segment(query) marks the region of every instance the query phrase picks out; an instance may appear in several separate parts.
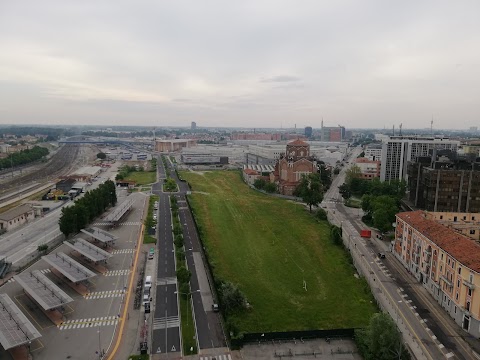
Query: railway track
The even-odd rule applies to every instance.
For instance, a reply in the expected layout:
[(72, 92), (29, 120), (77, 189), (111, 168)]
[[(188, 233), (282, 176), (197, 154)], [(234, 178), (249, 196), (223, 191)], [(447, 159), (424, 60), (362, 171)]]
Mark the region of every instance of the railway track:
[[(8, 201), (8, 200), (19, 196), (23, 193), (32, 191), (45, 185), (44, 180), (52, 180), (60, 176), (67, 174), (75, 166), (80, 150), (80, 145), (72, 144), (64, 146), (46, 163), (41, 168), (11, 180), (2, 184), (2, 188), (0, 194), (6, 194), (1, 197), (2, 202)], [(24, 191), (16, 192), (10, 196), (6, 195), (14, 189), (17, 189), (28, 186)], [(32, 182), (38, 182), (37, 186), (32, 185)]]

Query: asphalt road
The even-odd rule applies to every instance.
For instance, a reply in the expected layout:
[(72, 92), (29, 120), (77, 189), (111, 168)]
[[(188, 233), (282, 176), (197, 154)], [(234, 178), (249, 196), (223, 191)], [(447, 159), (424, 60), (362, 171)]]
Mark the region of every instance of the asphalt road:
[[(152, 333), (152, 353), (156, 354), (175, 353), (181, 353), (179, 312), (178, 308), (175, 263), (175, 259), (170, 208), (169, 199), (168, 195), (162, 192), (162, 183), (160, 182), (153, 185), (152, 192), (160, 197), (159, 204), (159, 210), (157, 214), (157, 273), (156, 286), (151, 290), (156, 292), (155, 301), (155, 306)], [(163, 168), (163, 164), (160, 159), (158, 162), (158, 174), (160, 179), (165, 177), (165, 172)]]
[[(203, 249), (199, 239), (191, 211), (186, 202), (186, 193), (190, 191), (187, 183), (179, 180), (173, 167), (168, 160), (167, 165), (170, 173), (170, 177), (176, 181), (179, 190), (175, 195), (179, 203), (179, 214), (184, 236), (187, 265), (192, 274), (190, 283), (196, 328), (198, 337), (197, 338), (199, 349), (223, 348), (227, 346), (222, 328), (220, 314), (214, 312), (204, 304), (200, 290), (199, 278), (194, 261), (194, 254), (203, 259)], [(177, 285), (171, 284), (166, 286), (161, 284), (161, 278), (169, 278), (172, 283), (175, 276), (173, 238), (171, 231), (171, 222), (168, 195), (162, 192), (162, 182), (166, 175), (163, 163), (159, 156), (158, 163), (158, 177), (160, 182), (154, 185), (153, 192), (160, 196), (160, 213), (158, 217), (158, 231), (159, 237), (158, 246), (159, 254), (156, 305), (154, 323), (158, 323), (155, 319), (178, 317), (177, 303), (172, 301), (168, 298), (168, 307), (162, 303), (166, 293), (175, 293)], [(159, 343), (163, 353), (166, 340), (161, 340), (165, 335), (158, 330), (154, 330), (152, 350), (155, 354)], [(211, 298), (210, 288), (207, 289)], [(203, 263), (196, 265), (204, 267)], [(174, 323), (170, 322), (173, 328)], [(168, 347), (172, 348), (169, 342)]]
[[(460, 337), (458, 332), (454, 331), (453, 320), (449, 319), (447, 314), (435, 307), (433, 298), (429, 298), (410, 285), (414, 281), (392, 255), (388, 253), (382, 265), (387, 268), (394, 277), (387, 277), (378, 264), (377, 253), (386, 249), (375, 246), (375, 240), (365, 241), (354, 235), (352, 240), (359, 246), (354, 246), (354, 250), (368, 265), (371, 270), (367, 276), (372, 276), (377, 279), (378, 287), (371, 290), (382, 292), (389, 298), (395, 301), (398, 312), (396, 322), (400, 319), (405, 322), (409, 331), (419, 344), (427, 359), (444, 359), (447, 353), (451, 359), (474, 359), (471, 354), (465, 341)], [(338, 186), (344, 182), (346, 169), (350, 166), (346, 166), (334, 180), (331, 187), (327, 192), (322, 206), (332, 212), (345, 229), (351, 224), (357, 233), (364, 226), (355, 211), (345, 207), (342, 203), (341, 197), (338, 191)], [(353, 150), (350, 159), (355, 159), (361, 151), (357, 148)], [(445, 348), (440, 349), (433, 339), (432, 333)], [(423, 324), (427, 318), (428, 329)], [(407, 297), (411, 302), (406, 302)], [(425, 313), (429, 312), (431, 316)]]

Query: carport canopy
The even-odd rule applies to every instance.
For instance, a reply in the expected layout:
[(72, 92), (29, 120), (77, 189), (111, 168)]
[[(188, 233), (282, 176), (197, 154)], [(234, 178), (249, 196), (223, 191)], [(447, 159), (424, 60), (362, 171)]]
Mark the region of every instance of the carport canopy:
[(0, 342), (3, 348), (6, 350), (23, 345), (28, 344), (34, 340), (41, 337), (41, 335), (10, 298), (7, 294), (0, 294)]
[(41, 257), (53, 267), (56, 269), (71, 281), (75, 283), (81, 282), (97, 275), (85, 267), (62, 252), (58, 252)]
[(111, 223), (115, 223), (117, 222), (129, 211), (133, 204), (133, 200), (130, 198), (128, 198), (125, 200), (119, 205), (109, 214), (106, 216), (104, 220)]
[(101, 242), (105, 245), (109, 245), (110, 243), (114, 243), (118, 238), (118, 237), (108, 232), (103, 230), (96, 227), (92, 227), (85, 229), (81, 229), (81, 232), (92, 237), (97, 240)]
[(113, 255), (104, 250), (81, 238), (79, 238), (74, 240), (73, 244), (67, 241), (64, 241), (64, 244), (68, 246), (94, 262), (105, 261)]
[(19, 275), (15, 275), (14, 278), (35, 301), (45, 310), (51, 310), (57, 308), (74, 301), (73, 299), (37, 269), (33, 271), (25, 272)]

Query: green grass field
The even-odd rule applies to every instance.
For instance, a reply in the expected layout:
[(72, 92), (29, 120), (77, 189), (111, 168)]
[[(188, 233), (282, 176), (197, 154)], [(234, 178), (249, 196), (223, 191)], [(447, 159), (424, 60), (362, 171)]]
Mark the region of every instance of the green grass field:
[(125, 180), (130, 181), (136, 181), (137, 185), (144, 185), (154, 183), (156, 182), (156, 173), (157, 172), (154, 171), (150, 172), (133, 172), (129, 173), (128, 177), (125, 178)]
[[(240, 331), (257, 332), (362, 327), (367, 325), (369, 319), (376, 309), (369, 289), (364, 280), (354, 277), (355, 270), (349, 262), (349, 255), (340, 247), (333, 244), (329, 239), (329, 226), (327, 222), (319, 223), (301, 206), (286, 200), (267, 196), (250, 189), (242, 182), (239, 172), (214, 171), (202, 173), (182, 172), (181, 176), (192, 185), (191, 203), (204, 236), (204, 240), (216, 277), (238, 284), (252, 306), (248, 312), (232, 319)], [(302, 287), (305, 279), (307, 291)]]

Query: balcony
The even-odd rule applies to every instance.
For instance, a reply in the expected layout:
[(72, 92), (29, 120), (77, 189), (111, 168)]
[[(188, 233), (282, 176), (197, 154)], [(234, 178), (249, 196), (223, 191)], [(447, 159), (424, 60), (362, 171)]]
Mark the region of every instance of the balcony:
[(470, 289), (473, 290), (475, 289), (475, 285), (471, 282), (469, 280), (465, 280), (464, 278), (463, 283), (464, 285)]
[(441, 280), (443, 280), (449, 287), (453, 287), (453, 283), (444, 275), (442, 275), (440, 276)]

